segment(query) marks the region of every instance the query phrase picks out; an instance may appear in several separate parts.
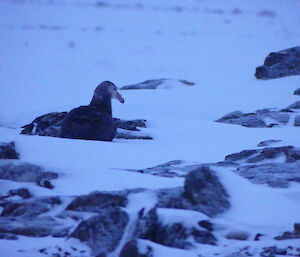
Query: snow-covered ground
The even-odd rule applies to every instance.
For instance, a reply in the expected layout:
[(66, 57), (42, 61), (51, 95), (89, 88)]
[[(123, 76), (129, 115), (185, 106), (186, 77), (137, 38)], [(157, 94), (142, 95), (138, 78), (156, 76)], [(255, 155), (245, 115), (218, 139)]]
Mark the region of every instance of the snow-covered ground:
[[(183, 185), (183, 178), (165, 178), (119, 170), (145, 168), (176, 159), (206, 163), (220, 161), (228, 154), (255, 147), (261, 140), (280, 139), (283, 145), (289, 144), (300, 147), (300, 129), (292, 126), (268, 129), (244, 127), (213, 122), (233, 110), (249, 112), (262, 108), (283, 108), (300, 99), (292, 94), (300, 85), (300, 76), (264, 81), (256, 80), (254, 76), (255, 68), (263, 63), (265, 57), (268, 53), (299, 45), (300, 31), (300, 2), (296, 0), (202, 0), (150, 0), (113, 0), (105, 2), (86, 0), (0, 0), (0, 141), (15, 141), (23, 160), (66, 175), (54, 182), (54, 191), (32, 187), (37, 195), (76, 195), (89, 193), (95, 190), (119, 190), (131, 188), (163, 188)], [(150, 128), (144, 129), (153, 136), (155, 140), (115, 140), (111, 142), (90, 141), (19, 135), (21, 126), (30, 122), (37, 116), (54, 111), (66, 111), (89, 102), (95, 87), (103, 80), (110, 80), (120, 86), (157, 78), (185, 79), (196, 83), (193, 87), (153, 90), (129, 90), (121, 92), (125, 99), (125, 105), (113, 102), (113, 116), (124, 119), (147, 119)], [(300, 220), (299, 183), (285, 189), (271, 189), (264, 185), (254, 185), (235, 174), (218, 172), (232, 199), (232, 208), (218, 218), (219, 222), (252, 232), (258, 227), (265, 231), (283, 232), (292, 229), (292, 224)], [(203, 246), (192, 253), (154, 245), (156, 257), (177, 256), (211, 256), (215, 253), (225, 253), (242, 247), (244, 242), (223, 242), (217, 247)], [(0, 240), (0, 256), (6, 257), (29, 256), (34, 244), (45, 245), (45, 239), (30, 242), (30, 238), (22, 238), (16, 241)], [(13, 182), (0, 181), (0, 188), (4, 191), (14, 187)], [(16, 251), (24, 245), (28, 248), (27, 253)], [(276, 244), (271, 239), (263, 246)], [(53, 242), (53, 244), (71, 244), (64, 242)], [(258, 248), (262, 245), (262, 241), (255, 243)], [(279, 246), (288, 242), (279, 242)]]

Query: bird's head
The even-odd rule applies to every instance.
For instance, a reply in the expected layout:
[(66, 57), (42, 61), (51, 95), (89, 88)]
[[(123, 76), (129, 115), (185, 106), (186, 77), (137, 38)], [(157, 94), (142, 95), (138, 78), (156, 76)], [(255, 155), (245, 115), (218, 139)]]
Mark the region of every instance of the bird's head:
[(124, 99), (118, 91), (118, 90), (117, 86), (113, 83), (109, 81), (105, 81), (100, 84), (97, 87), (94, 92), (92, 103), (99, 103), (106, 100), (106, 99), (110, 99), (109, 100), (113, 98), (117, 99), (119, 102), (124, 103), (125, 101)]

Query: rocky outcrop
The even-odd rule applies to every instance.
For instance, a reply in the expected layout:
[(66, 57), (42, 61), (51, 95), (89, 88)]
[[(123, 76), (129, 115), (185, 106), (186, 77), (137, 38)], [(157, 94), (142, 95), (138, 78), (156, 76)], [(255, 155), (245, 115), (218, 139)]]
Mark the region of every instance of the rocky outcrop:
[(130, 241), (129, 241), (125, 244), (120, 253), (119, 257), (154, 257), (153, 254), (153, 249), (149, 246), (148, 245), (145, 249), (141, 249), (141, 248), (138, 243), (137, 240), (132, 240)]
[[(63, 203), (59, 197), (40, 197), (21, 201), (22, 200), (1, 203), (3, 209), (0, 218), (0, 235), (4, 234), (13, 235), (15, 236), (20, 235), (32, 237), (43, 237), (52, 235), (58, 237), (64, 237), (68, 235), (69, 226), (58, 221), (54, 218), (46, 214), (57, 206), (61, 205)], [(43, 216), (40, 214), (44, 214)]]
[(115, 207), (125, 207), (127, 204), (127, 195), (123, 192), (94, 192), (87, 195), (79, 196), (74, 199), (67, 207), (68, 208), (65, 209), (74, 211), (93, 212), (99, 212), (103, 210), (103, 209)]
[(236, 173), (250, 180), (251, 182), (259, 184), (267, 184), (272, 187), (287, 187), (290, 182), (300, 182), (300, 149), (296, 148), (292, 146), (285, 146), (283, 147), (267, 147), (262, 149), (250, 150), (245, 150), (238, 153), (229, 155), (225, 157), (225, 161), (221, 164), (228, 163), (237, 167), (234, 170)]
[(60, 198), (58, 197), (42, 197), (40, 198), (36, 198), (23, 201), (21, 201), (11, 202), (4, 205), (3, 210), (1, 214), (1, 217), (20, 217), (20, 216), (24, 218), (33, 218), (43, 213), (45, 213), (49, 211), (54, 207), (61, 204), (62, 203)]
[(270, 128), (275, 127), (284, 126), (288, 125), (290, 119), (299, 112), (293, 109), (294, 105), (287, 107), (289, 108), (279, 110), (275, 108), (271, 109), (261, 109), (256, 111), (252, 113), (244, 113), (237, 111), (230, 113), (215, 121), (217, 122), (239, 125), (246, 127), (253, 128)]
[(70, 236), (78, 239), (82, 242), (85, 242), (92, 250), (94, 254), (93, 256), (105, 256), (104, 254), (114, 251), (119, 244), (122, 238), (124, 231), (129, 219), (127, 214), (119, 208), (109, 208), (100, 212), (95, 216), (88, 219), (80, 223)]
[[(264, 148), (246, 150), (226, 156), (224, 161), (213, 163), (208, 163), (204, 165), (213, 168), (218, 167), (227, 168), (248, 179), (253, 183), (262, 184), (266, 184), (272, 187), (287, 187), (290, 182), (300, 182), (300, 149), (292, 146), (272, 147), (263, 147), (264, 145), (277, 142), (278, 141), (262, 142), (259, 146)], [(129, 171), (142, 173), (165, 177), (186, 177), (191, 172), (196, 169), (201, 169), (204, 164), (198, 163), (192, 163), (178, 160), (174, 160), (157, 166), (141, 170), (127, 170)], [(194, 207), (184, 207), (181, 195), (183, 192), (183, 188), (177, 188), (173, 189), (164, 189), (159, 192), (159, 203), (168, 208), (178, 208), (176, 206), (183, 209), (200, 210)], [(205, 210), (202, 206), (200, 211), (206, 213), (207, 215), (211, 215), (211, 211)]]
[(135, 84), (129, 85), (124, 86), (120, 88), (120, 90), (124, 90), (143, 89), (167, 89), (179, 87), (187, 87), (195, 85), (195, 83), (187, 81), (188, 80), (175, 80), (163, 78), (161, 79), (159, 79), (147, 80), (143, 82)]
[(288, 49), (282, 50), (278, 52), (273, 52), (268, 55), (265, 60), (263, 66), (257, 67), (255, 75), (257, 79), (272, 79), (277, 78), (294, 75), (300, 75), (300, 47), (294, 47)]
[(5, 143), (1, 143), (0, 141), (0, 159), (19, 159), (19, 152), (18, 154), (15, 147), (15, 143), (12, 141), (13, 142)]
[(15, 181), (22, 182), (32, 182), (42, 187), (45, 187), (49, 189), (53, 189), (54, 187), (50, 180), (57, 179), (59, 174), (51, 171), (48, 171), (39, 166), (23, 162), (16, 160), (0, 160), (0, 179)]
[[(32, 135), (47, 136), (56, 137), (60, 137), (60, 133), (62, 122), (67, 114), (67, 112), (53, 112), (38, 117), (29, 124), (23, 126), (22, 129), (21, 134)], [(139, 128), (146, 128), (147, 121), (142, 119), (130, 120), (123, 120), (114, 118), (117, 126), (117, 133), (116, 138), (127, 139), (144, 139), (148, 140), (153, 138), (149, 135), (142, 133)]]
[(258, 144), (259, 147), (263, 147), (270, 146), (270, 145), (278, 143), (282, 141), (283, 140), (279, 140), (271, 139), (272, 140), (267, 140), (263, 141)]
[(178, 222), (167, 224), (167, 225), (162, 223), (158, 214), (156, 208), (152, 208), (149, 212), (145, 214), (142, 212), (140, 213), (140, 217), (138, 221), (135, 233), (137, 238), (150, 240), (150, 241), (170, 247), (182, 249), (190, 249), (196, 246), (192, 242), (204, 244), (209, 244), (214, 245), (217, 241), (211, 231), (203, 229), (200, 226), (196, 227), (190, 227)]
[(296, 95), (300, 95), (300, 88), (299, 88), (295, 90), (293, 94)]
[(194, 210), (201, 211), (209, 216), (213, 216), (223, 212), (229, 208), (230, 204), (228, 198), (228, 194), (213, 170), (206, 166), (203, 166), (191, 172), (186, 176), (183, 195), (184, 199), (192, 205), (196, 207)]
[(199, 164), (191, 164), (187, 162), (180, 160), (174, 160), (156, 166), (144, 169), (135, 170), (133, 169), (126, 169), (126, 171), (132, 171), (145, 174), (155, 175), (165, 177), (185, 177), (187, 174), (200, 166)]

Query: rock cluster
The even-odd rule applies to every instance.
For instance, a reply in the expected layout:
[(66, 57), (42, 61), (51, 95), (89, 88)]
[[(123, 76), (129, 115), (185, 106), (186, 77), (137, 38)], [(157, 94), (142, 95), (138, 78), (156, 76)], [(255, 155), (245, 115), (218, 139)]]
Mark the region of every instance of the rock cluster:
[[(272, 187), (287, 187), (290, 182), (300, 182), (300, 149), (290, 146), (283, 146), (281, 147), (265, 147), (257, 149), (246, 150), (226, 156), (224, 161), (213, 163), (208, 163), (204, 165), (212, 168), (215, 167), (220, 167), (229, 169), (257, 184), (266, 184)], [(183, 177), (192, 174), (191, 171), (203, 166), (203, 164), (191, 163), (179, 160), (175, 160), (153, 167), (141, 170), (127, 170), (130, 171), (148, 174), (165, 177)], [(278, 142), (278, 140), (269, 140), (269, 142), (261, 142), (260, 146), (274, 142)], [(177, 201), (173, 200), (173, 204)]]
[(300, 47), (294, 47), (288, 49), (282, 50), (278, 52), (273, 52), (268, 55), (265, 60), (263, 66), (257, 67), (255, 75), (257, 79), (272, 79), (277, 78), (294, 75), (300, 75)]
[[(145, 257), (152, 257), (153, 251), (150, 246), (140, 246), (140, 239), (175, 248), (186, 249), (191, 249), (197, 244), (209, 244), (213, 245), (217, 243), (212, 222), (208, 219), (229, 209), (229, 197), (214, 171), (204, 166), (196, 169), (187, 176), (183, 187), (155, 190), (151, 191), (157, 199), (156, 203), (151, 209), (147, 210), (147, 203), (134, 213), (127, 207), (130, 200), (130, 195), (148, 193), (150, 190), (136, 189), (113, 192), (94, 192), (87, 195), (82, 195), (74, 197), (61, 197), (57, 196), (45, 197), (34, 197), (28, 190), (24, 189), (14, 192), (10, 192), (11, 195), (16, 194), (21, 195), (18, 200), (7, 195), (0, 202), (2, 209), (0, 217), (0, 238), (15, 240), (18, 236), (39, 237), (51, 236), (55, 237), (76, 238), (91, 248), (92, 256), (107, 256), (112, 253), (122, 257), (130, 256)], [(166, 222), (162, 217), (165, 210), (182, 213), (178, 217), (184, 212), (197, 211), (200, 219), (190, 224), (177, 220)], [(59, 210), (54, 214), (50, 214), (53, 209)], [(63, 203), (67, 201), (71, 202), (67, 206)]]
[(239, 125), (246, 127), (253, 128), (270, 128), (274, 127), (287, 126), (290, 124), (295, 126), (299, 126), (299, 122), (300, 116), (298, 109), (300, 109), (300, 102), (297, 102), (284, 109), (278, 109), (274, 108), (270, 109), (260, 109), (254, 112), (250, 113), (243, 113), (239, 111), (235, 111), (228, 114), (215, 121), (218, 122)]

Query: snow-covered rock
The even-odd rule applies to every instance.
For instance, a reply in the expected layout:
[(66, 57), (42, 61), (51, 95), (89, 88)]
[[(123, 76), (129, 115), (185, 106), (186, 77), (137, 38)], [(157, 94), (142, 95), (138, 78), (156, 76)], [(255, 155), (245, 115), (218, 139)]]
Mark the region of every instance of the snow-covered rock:
[(284, 109), (279, 110), (275, 108), (269, 109), (261, 109), (256, 111), (252, 113), (243, 113), (239, 111), (235, 111), (224, 116), (216, 120), (217, 122), (240, 125), (245, 127), (254, 128), (270, 128), (278, 126), (283, 126), (294, 125), (293, 123), (289, 124), (289, 121), (295, 118), (295, 117), (299, 112), (294, 109), (299, 109), (299, 103), (297, 102)]
[(46, 170), (39, 166), (17, 160), (0, 160), (0, 179), (7, 180), (22, 182), (32, 182), (42, 187), (47, 187), (45, 188), (53, 189), (53, 185), (51, 184), (51, 180), (58, 178), (59, 174), (51, 171)]
[(119, 244), (122, 238), (124, 231), (129, 219), (127, 214), (119, 208), (107, 208), (96, 215), (80, 223), (70, 236), (78, 239), (82, 242), (86, 243), (91, 249), (93, 253), (93, 256), (106, 256), (106, 254), (115, 250)]
[(195, 83), (185, 80), (178, 80), (162, 78), (163, 79), (159, 79), (147, 80), (143, 82), (135, 84), (129, 85), (124, 86), (120, 88), (120, 90), (124, 90), (141, 89), (166, 89), (182, 87), (187, 87), (195, 85)]
[(257, 67), (255, 75), (257, 79), (272, 79), (277, 78), (294, 75), (300, 75), (300, 47), (294, 47), (288, 49), (282, 50), (278, 52), (273, 52), (268, 55), (265, 60), (263, 66)]
[(15, 146), (15, 142), (3, 143), (0, 142), (0, 159), (19, 159), (19, 154), (16, 150)]

